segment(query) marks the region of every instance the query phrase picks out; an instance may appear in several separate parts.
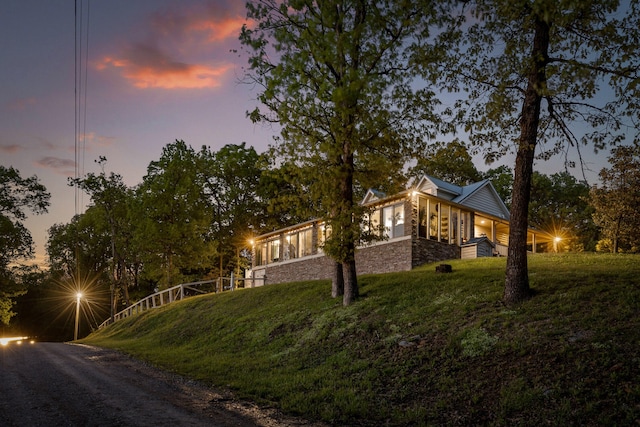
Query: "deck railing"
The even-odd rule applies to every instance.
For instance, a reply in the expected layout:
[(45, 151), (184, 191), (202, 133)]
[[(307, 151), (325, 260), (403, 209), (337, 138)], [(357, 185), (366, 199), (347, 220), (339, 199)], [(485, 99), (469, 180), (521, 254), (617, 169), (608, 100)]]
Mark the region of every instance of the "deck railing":
[[(252, 287), (264, 285), (264, 278), (235, 278), (232, 273), (231, 277), (225, 278), (225, 277), (209, 280), (185, 283), (174, 286), (165, 290), (159, 291), (144, 298), (115, 314), (113, 319), (109, 318), (99, 325), (98, 329), (117, 321), (123, 319), (150, 309), (160, 307), (196, 294), (203, 294), (213, 292), (233, 291), (234, 289)], [(209, 290), (199, 289), (200, 286), (214, 283), (213, 290)]]

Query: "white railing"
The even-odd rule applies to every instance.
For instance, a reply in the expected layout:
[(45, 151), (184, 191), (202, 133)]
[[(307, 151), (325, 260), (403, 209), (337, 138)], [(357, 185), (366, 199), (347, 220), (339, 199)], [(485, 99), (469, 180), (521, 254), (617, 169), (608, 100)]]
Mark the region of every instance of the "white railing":
[(98, 326), (99, 329), (112, 323), (149, 309), (156, 308), (183, 299), (189, 295), (190, 291), (199, 294), (209, 293), (209, 291), (203, 290), (196, 287), (206, 284), (215, 283), (214, 292), (221, 292), (241, 288), (252, 287), (256, 286), (256, 282), (262, 282), (264, 285), (264, 278), (234, 278), (233, 273), (230, 278), (219, 278), (212, 280), (184, 283), (155, 293), (144, 298), (115, 314), (112, 319), (108, 319)]

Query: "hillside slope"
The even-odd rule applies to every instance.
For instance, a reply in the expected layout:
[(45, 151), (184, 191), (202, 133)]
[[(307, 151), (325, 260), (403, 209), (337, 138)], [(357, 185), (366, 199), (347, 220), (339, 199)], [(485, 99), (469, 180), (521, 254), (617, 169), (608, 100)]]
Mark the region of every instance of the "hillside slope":
[(504, 279), (505, 259), (452, 260), (453, 274), (436, 274), (433, 264), (411, 272), (361, 277), (361, 298), (350, 308), (331, 298), (329, 282), (302, 282), (195, 297), (126, 319), (91, 335), (82, 342), (121, 350), (159, 366), (212, 385), (230, 387), (241, 397), (275, 405), (287, 412), (339, 425), (632, 425), (640, 421), (640, 255), (542, 254), (529, 257), (530, 280), (537, 296), (517, 307), (505, 307), (500, 301)]

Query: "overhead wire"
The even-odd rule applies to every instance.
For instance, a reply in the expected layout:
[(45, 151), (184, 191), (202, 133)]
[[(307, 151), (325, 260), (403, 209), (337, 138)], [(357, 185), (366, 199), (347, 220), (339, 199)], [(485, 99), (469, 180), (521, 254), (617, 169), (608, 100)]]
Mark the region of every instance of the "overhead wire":
[[(74, 15), (75, 21), (74, 36), (75, 34), (74, 51), (75, 64), (74, 71), (74, 92), (75, 106), (74, 129), (74, 178), (77, 180), (84, 176), (85, 172), (85, 155), (86, 149), (87, 127), (88, 83), (88, 72), (90, 13), (90, 0), (87, 0), (86, 9), (85, 13), (83, 0), (75, 0)], [(78, 185), (75, 185), (75, 215), (81, 214), (84, 207), (83, 194)]]

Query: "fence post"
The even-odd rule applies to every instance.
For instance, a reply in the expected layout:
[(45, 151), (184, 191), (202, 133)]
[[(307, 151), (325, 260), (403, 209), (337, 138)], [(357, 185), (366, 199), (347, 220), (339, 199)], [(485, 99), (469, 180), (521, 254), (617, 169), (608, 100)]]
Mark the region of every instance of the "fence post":
[(235, 286), (235, 282), (234, 273), (232, 270), (230, 277), (230, 290), (233, 291)]

